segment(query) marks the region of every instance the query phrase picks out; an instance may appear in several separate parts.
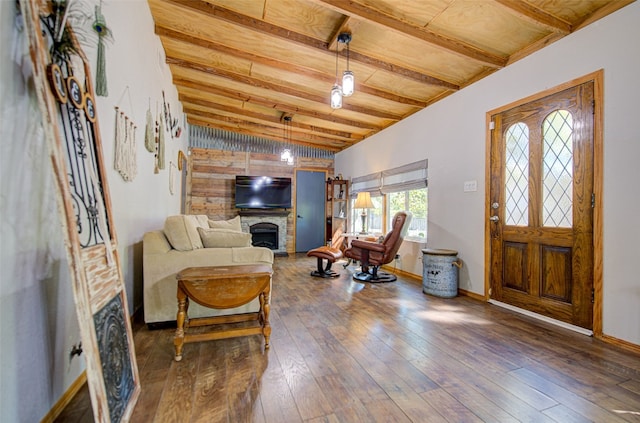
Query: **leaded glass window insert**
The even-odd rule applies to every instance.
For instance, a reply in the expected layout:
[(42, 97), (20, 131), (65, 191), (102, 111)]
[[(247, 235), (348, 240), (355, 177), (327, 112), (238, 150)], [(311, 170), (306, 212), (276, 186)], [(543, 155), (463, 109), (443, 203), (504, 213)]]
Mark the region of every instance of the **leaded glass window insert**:
[(528, 188), (529, 166), (529, 129), (527, 125), (521, 122), (510, 125), (505, 134), (505, 224), (509, 225), (524, 226), (528, 226), (528, 200), (529, 192)]
[(558, 110), (551, 113), (543, 122), (543, 191), (542, 195), (543, 203), (543, 227), (572, 227), (573, 173), (573, 119), (569, 111), (563, 110)]

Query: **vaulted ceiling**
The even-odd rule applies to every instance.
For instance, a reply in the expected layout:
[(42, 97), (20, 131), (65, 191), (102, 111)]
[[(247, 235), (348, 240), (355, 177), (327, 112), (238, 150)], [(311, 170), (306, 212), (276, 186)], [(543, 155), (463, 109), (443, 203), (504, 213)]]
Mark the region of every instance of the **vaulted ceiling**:
[[(160, 36), (188, 123), (264, 138), (338, 151), (356, 143), (490, 74), (629, 4), (631, 0), (221, 0), (148, 0), (154, 17), (156, 34)], [(340, 33), (350, 33), (349, 67), (356, 77), (355, 94), (343, 99), (342, 109), (331, 109), (328, 94), (336, 80), (336, 48), (340, 78), (347, 65), (346, 43), (336, 42)]]

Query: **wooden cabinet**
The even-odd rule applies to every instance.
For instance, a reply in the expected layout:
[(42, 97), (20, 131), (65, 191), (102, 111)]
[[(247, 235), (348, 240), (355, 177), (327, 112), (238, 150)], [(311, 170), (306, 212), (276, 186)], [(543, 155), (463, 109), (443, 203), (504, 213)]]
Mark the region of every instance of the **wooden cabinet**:
[(347, 180), (328, 180), (326, 183), (326, 208), (325, 212), (326, 218), (326, 242), (331, 242), (337, 230), (341, 233), (346, 232), (348, 211), (349, 183)]

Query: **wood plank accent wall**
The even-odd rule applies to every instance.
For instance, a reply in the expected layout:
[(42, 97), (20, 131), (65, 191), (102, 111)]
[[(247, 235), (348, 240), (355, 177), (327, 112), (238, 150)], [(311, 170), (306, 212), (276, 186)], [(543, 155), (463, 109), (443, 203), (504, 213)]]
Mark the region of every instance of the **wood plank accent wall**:
[(239, 212), (234, 206), (235, 202), (234, 184), (236, 175), (245, 175), (281, 177), (292, 177), (292, 209), (287, 220), (287, 253), (295, 253), (295, 220), (296, 183), (295, 176), (296, 170), (301, 170), (326, 172), (327, 177), (333, 177), (334, 169), (333, 160), (302, 157), (296, 157), (294, 166), (290, 166), (280, 160), (279, 155), (247, 152), (236, 152), (220, 150), (193, 148), (189, 157), (186, 203), (185, 208), (187, 214), (206, 214), (211, 219), (217, 220), (234, 218)]

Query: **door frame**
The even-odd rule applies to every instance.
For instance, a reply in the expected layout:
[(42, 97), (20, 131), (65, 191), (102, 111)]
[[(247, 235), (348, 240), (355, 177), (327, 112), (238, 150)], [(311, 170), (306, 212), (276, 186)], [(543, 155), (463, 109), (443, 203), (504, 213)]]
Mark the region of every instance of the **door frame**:
[(593, 336), (601, 339), (603, 335), (602, 326), (603, 268), (603, 227), (602, 223), (603, 197), (603, 88), (604, 70), (601, 69), (591, 73), (492, 110), (487, 112), (485, 118), (486, 137), (485, 156), (485, 227), (484, 243), (485, 251), (484, 297), (487, 302), (490, 298), (491, 239), (489, 217), (491, 216), (490, 199), (491, 170), (490, 159), (492, 136), (491, 122), (492, 116), (513, 108), (548, 96), (567, 89), (592, 81), (594, 85), (594, 111), (593, 144), (594, 152), (593, 173), (594, 177), (593, 186), (595, 201), (593, 213), (593, 284), (594, 291), (593, 314)]

